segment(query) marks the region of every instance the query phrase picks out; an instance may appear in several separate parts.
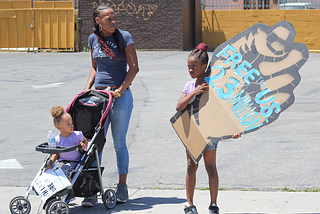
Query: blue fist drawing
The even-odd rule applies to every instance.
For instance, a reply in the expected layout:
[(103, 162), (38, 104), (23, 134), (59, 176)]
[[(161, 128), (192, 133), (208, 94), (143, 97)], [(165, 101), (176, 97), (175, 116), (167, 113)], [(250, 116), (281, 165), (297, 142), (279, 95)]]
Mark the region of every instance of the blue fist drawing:
[[(307, 47), (303, 44), (299, 43), (294, 43), (295, 33), (294, 27), (288, 21), (282, 21), (271, 27), (260, 23), (253, 26), (220, 45), (215, 50), (207, 70), (205, 79), (210, 85), (208, 93), (203, 93), (197, 96), (194, 102), (188, 106), (184, 112), (176, 114), (171, 120), (172, 124), (180, 138), (190, 153), (196, 161), (200, 160), (202, 152), (206, 148), (205, 144), (210, 145), (218, 141), (231, 138), (234, 133), (238, 133), (245, 134), (256, 130), (276, 120), (283, 111), (293, 104), (294, 100), (293, 90), (299, 83), (301, 78), (298, 72), (302, 65), (308, 60), (309, 54)], [(193, 143), (195, 132), (199, 136), (203, 136), (203, 142), (199, 144), (200, 149)], [(184, 128), (182, 129), (178, 128), (181, 124)]]

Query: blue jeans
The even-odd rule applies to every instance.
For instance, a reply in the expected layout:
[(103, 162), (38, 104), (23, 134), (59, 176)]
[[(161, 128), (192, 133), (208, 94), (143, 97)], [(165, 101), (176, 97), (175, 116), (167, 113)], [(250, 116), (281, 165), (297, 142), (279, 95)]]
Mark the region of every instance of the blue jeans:
[(111, 131), (112, 135), (116, 154), (118, 171), (119, 174), (127, 174), (128, 172), (129, 160), (129, 156), (126, 143), (126, 137), (133, 107), (133, 100), (131, 90), (128, 88), (122, 93), (120, 97), (113, 99), (115, 99), (114, 103), (109, 112), (108, 118), (106, 122), (105, 129), (105, 137), (109, 126), (111, 123)]

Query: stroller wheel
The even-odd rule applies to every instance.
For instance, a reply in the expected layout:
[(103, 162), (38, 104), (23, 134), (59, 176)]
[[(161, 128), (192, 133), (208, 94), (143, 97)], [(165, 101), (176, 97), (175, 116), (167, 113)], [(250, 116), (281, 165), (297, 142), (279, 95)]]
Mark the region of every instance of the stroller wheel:
[(46, 214), (69, 214), (69, 210), (70, 211), (67, 203), (62, 201), (57, 200), (53, 200), (55, 201), (49, 202), (49, 203), (46, 210)]
[(110, 189), (108, 189), (108, 191), (107, 189), (103, 195), (103, 201), (104, 205), (107, 209), (111, 209), (115, 207), (117, 200), (116, 194), (114, 190)]
[(49, 214), (49, 209), (52, 203), (60, 200), (58, 199), (54, 197), (55, 198), (50, 199), (50, 197), (46, 202), (44, 206), (45, 210), (45, 213), (48, 214)]
[(9, 207), (11, 212), (11, 214), (29, 214), (31, 210), (31, 205), (29, 201), (22, 196), (18, 196), (18, 197), (13, 198), (10, 203)]

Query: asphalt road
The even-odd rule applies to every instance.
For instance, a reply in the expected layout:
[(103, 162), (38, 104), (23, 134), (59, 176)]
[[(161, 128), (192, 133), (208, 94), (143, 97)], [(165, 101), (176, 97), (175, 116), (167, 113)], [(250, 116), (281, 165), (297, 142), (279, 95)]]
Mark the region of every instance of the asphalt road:
[[(90, 53), (20, 53), (0, 52), (0, 89), (1, 93), (0, 112), (0, 186), (28, 186), (36, 174), (46, 156), (44, 153), (34, 151), (37, 144), (45, 142), (48, 130), (53, 130), (54, 134), (58, 134), (58, 130), (54, 128), (50, 112), (50, 108), (55, 105), (67, 106), (72, 99), (84, 88), (90, 71)], [(300, 189), (311, 188), (320, 188), (320, 148), (319, 143), (320, 107), (320, 76), (318, 69), (320, 62), (320, 54), (310, 54), (309, 60), (300, 70), (302, 81), (294, 91), (296, 98), (295, 103), (279, 116), (277, 121), (252, 133), (243, 136), (239, 139), (220, 142), (218, 147), (217, 164), (220, 181), (220, 187), (234, 189), (250, 189), (271, 190), (284, 187)], [(130, 156), (130, 166), (128, 178), (128, 188), (184, 188), (185, 183), (186, 163), (185, 150), (169, 121), (175, 112), (175, 107), (185, 83), (190, 80), (187, 70), (186, 62), (189, 52), (138, 52), (140, 70), (131, 87), (134, 97), (134, 108), (127, 138), (127, 142)], [(104, 151), (102, 165), (106, 167), (103, 175), (104, 187), (114, 187), (117, 182), (117, 173), (114, 150), (112, 144), (112, 139), (109, 135)], [(208, 187), (207, 176), (201, 160), (197, 180), (197, 187)], [(23, 167), (19, 169), (4, 169), (3, 161), (15, 158)]]

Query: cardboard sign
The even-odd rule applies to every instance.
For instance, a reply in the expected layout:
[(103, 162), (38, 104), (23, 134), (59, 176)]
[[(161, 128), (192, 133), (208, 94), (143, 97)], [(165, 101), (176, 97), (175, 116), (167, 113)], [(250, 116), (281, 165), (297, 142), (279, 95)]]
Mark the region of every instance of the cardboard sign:
[(283, 111), (293, 104), (294, 100), (293, 90), (299, 83), (301, 78), (298, 71), (308, 58), (309, 54), (307, 47), (301, 43), (294, 43), (295, 33), (294, 27), (288, 21), (282, 21), (271, 27), (260, 23), (253, 26), (222, 44), (215, 49), (210, 64), (207, 69), (205, 79), (210, 85), (208, 92), (197, 95), (195, 100), (182, 112), (176, 113), (170, 120), (175, 130), (188, 151), (196, 162), (200, 160), (203, 153), (207, 147), (219, 141), (232, 138), (233, 134), (238, 133), (245, 134), (256, 130), (275, 121)]
[(34, 179), (31, 183), (31, 184), (44, 202), (53, 195), (58, 192), (64, 189), (71, 187), (71, 184), (69, 180), (60, 168), (52, 168), (54, 169), (49, 169), (44, 173)]

